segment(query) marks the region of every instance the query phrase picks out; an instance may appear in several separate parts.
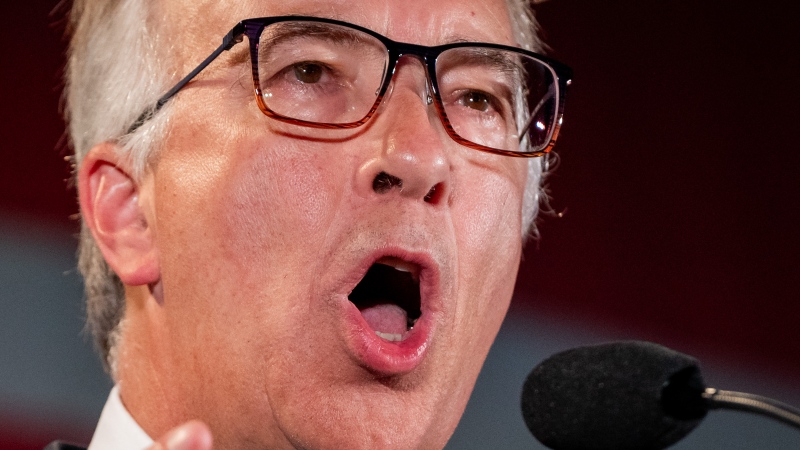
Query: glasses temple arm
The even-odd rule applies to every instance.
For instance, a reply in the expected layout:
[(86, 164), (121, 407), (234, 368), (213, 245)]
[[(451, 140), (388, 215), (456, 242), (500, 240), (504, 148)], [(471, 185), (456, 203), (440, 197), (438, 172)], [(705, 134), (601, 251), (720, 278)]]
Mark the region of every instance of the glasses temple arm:
[(216, 49), (203, 61), (193, 70), (175, 85), (152, 106), (144, 111), (128, 129), (127, 134), (133, 133), (147, 121), (151, 119), (167, 102), (193, 79), (221, 54), (225, 51), (229, 50), (235, 45), (243, 41), (245, 29), (243, 24), (239, 23), (224, 37), (221, 45)]

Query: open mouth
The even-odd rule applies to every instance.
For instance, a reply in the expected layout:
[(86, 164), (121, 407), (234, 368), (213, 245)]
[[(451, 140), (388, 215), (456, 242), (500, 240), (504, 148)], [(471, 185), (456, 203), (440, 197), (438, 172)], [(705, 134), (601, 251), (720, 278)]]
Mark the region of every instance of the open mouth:
[(419, 282), (419, 275), (420, 269), (418, 265), (392, 257), (384, 257), (374, 263), (369, 269), (364, 277), (348, 296), (349, 300), (358, 308), (365, 320), (378, 336), (388, 341), (398, 342), (403, 340), (407, 332), (411, 330), (421, 315), (421, 300)]

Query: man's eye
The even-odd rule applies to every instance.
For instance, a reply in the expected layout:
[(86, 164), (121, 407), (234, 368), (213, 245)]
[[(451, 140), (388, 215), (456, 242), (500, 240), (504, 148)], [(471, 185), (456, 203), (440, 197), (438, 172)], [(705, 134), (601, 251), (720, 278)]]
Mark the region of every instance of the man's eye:
[(463, 105), (469, 108), (482, 112), (488, 111), (491, 106), (491, 102), (489, 96), (484, 93), (472, 91), (467, 93), (463, 96), (461, 101)]
[(324, 68), (319, 64), (308, 62), (295, 64), (293, 67), (294, 73), (298, 81), (305, 83), (317, 83), (321, 79)]

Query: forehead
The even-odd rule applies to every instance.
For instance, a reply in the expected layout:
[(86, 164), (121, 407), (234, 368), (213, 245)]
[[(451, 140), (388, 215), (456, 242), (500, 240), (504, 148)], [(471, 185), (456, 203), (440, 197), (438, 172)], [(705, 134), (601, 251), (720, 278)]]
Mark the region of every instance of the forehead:
[(286, 15), (304, 15), (333, 18), (357, 24), (373, 30), (395, 40), (426, 45), (433, 45), (464, 40), (503, 43), (511, 45), (515, 44), (509, 17), (506, 0), (290, 0), (254, 0), (236, 1), (214, 0), (165, 0), (161, 5), (170, 33), (193, 37), (186, 49), (197, 46), (204, 51), (213, 45), (239, 21), (251, 17)]

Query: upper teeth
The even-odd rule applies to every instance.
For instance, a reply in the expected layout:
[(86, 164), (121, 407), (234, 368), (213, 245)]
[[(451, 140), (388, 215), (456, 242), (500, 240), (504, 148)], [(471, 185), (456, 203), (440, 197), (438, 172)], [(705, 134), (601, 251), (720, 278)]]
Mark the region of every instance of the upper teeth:
[(398, 271), (410, 273), (414, 279), (418, 281), (420, 269), (418, 265), (393, 257), (384, 257), (377, 261), (378, 264), (380, 264), (392, 267)]

